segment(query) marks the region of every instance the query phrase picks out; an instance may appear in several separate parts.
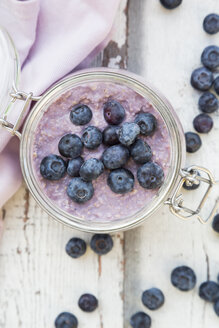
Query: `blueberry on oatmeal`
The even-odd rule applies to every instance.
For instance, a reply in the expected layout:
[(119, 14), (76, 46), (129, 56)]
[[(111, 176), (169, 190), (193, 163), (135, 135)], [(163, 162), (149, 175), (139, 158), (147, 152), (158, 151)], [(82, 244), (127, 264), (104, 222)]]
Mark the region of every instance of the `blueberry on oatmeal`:
[(104, 117), (106, 121), (107, 122), (111, 125), (119, 125), (124, 119), (126, 115), (125, 110), (121, 104), (118, 101), (114, 100), (110, 100), (106, 102), (103, 107)]
[(128, 148), (122, 145), (115, 145), (108, 148), (103, 152), (102, 159), (103, 163), (106, 168), (111, 170), (123, 167), (127, 162), (130, 156)]
[(96, 149), (102, 142), (102, 133), (100, 129), (94, 126), (88, 126), (84, 131), (82, 135), (82, 141), (85, 147), (89, 149)]
[(154, 133), (157, 127), (157, 120), (153, 114), (146, 112), (141, 112), (136, 115), (134, 122), (139, 125), (141, 134), (147, 136), (152, 136)]
[(94, 158), (90, 158), (83, 163), (80, 169), (80, 176), (83, 180), (87, 181), (91, 181), (96, 179), (102, 174), (104, 170), (104, 166), (102, 162), (98, 159)]
[(126, 123), (123, 124), (117, 132), (118, 138), (121, 144), (126, 145), (124, 146), (129, 146), (133, 144), (140, 133), (140, 129), (138, 125), (139, 124), (126, 122)]
[(117, 169), (110, 172), (108, 177), (107, 182), (108, 185), (114, 193), (120, 194), (124, 194), (133, 190), (134, 186), (134, 177), (131, 171), (127, 169), (123, 168), (119, 169)]
[(162, 184), (164, 180), (164, 173), (162, 168), (157, 163), (149, 162), (145, 164), (138, 168), (137, 173), (137, 178), (139, 182), (139, 183), (143, 188), (150, 189), (154, 189), (159, 188)]
[(80, 137), (75, 134), (65, 134), (67, 135), (63, 136), (59, 142), (58, 147), (59, 153), (63, 156), (67, 158), (75, 158), (81, 155), (83, 147), (82, 141), (81, 141)]
[(40, 164), (40, 173), (44, 179), (51, 180), (58, 180), (62, 178), (66, 174), (66, 170), (67, 164), (63, 159), (62, 157), (52, 154), (43, 158)]
[(92, 117), (92, 112), (90, 108), (86, 105), (82, 104), (78, 104), (74, 106), (73, 106), (70, 113), (70, 119), (73, 124), (78, 125), (85, 125), (89, 123), (91, 121)]
[(132, 146), (131, 144), (130, 152), (131, 156), (136, 163), (139, 164), (145, 164), (145, 163), (150, 161), (152, 157), (152, 153), (151, 148), (146, 142), (141, 139), (138, 139)]
[(80, 167), (81, 167), (84, 162), (83, 158), (79, 156), (79, 157), (72, 159), (70, 159), (68, 163), (67, 170), (68, 175), (72, 177), (76, 177), (79, 176)]
[(92, 183), (93, 182), (88, 182), (84, 181), (81, 177), (74, 177), (69, 183), (67, 189), (67, 194), (69, 197), (70, 198), (77, 203), (84, 203), (91, 199), (92, 198), (94, 193), (94, 189)]

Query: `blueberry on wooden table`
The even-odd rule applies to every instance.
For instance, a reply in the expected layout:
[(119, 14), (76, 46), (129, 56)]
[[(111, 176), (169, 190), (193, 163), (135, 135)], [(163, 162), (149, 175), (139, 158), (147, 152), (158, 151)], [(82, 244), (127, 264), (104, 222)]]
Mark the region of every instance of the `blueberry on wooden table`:
[(214, 304), (214, 310), (217, 316), (219, 317), (219, 298)]
[(127, 122), (123, 124), (117, 132), (118, 138), (120, 143), (126, 146), (128, 146), (132, 145), (135, 141), (137, 137), (140, 133), (140, 129), (138, 125), (139, 124)]
[(70, 239), (66, 245), (65, 249), (67, 254), (71, 257), (75, 259), (80, 257), (85, 254), (87, 248), (86, 243), (85, 241), (80, 238), (75, 237), (71, 239)]
[(72, 314), (68, 312), (64, 312), (60, 314), (59, 314), (55, 321), (55, 327), (58, 328), (77, 328), (78, 326), (78, 321), (76, 317)]
[(204, 114), (200, 114), (194, 118), (193, 123), (193, 125), (196, 131), (200, 133), (206, 133), (210, 132), (213, 126), (213, 122), (212, 118), (208, 115), (203, 113)]
[(79, 298), (78, 305), (82, 311), (83, 310), (85, 312), (93, 312), (98, 306), (98, 301), (96, 297), (94, 295), (86, 293), (87, 294), (84, 294)]
[(74, 106), (73, 106), (70, 113), (70, 119), (72, 123), (78, 126), (79, 125), (84, 125), (88, 124), (91, 120), (92, 118), (92, 112), (90, 108), (86, 105), (82, 104), (78, 104)]
[(150, 328), (151, 326), (151, 320), (150, 316), (143, 312), (138, 312), (131, 316), (130, 320), (130, 324), (132, 328)]
[(90, 242), (90, 246), (93, 251), (99, 255), (104, 255), (108, 253), (112, 250), (113, 246), (113, 241), (111, 236), (107, 234), (94, 234)]
[(67, 135), (63, 136), (59, 142), (58, 146), (59, 152), (62, 156), (69, 158), (76, 158), (81, 155), (83, 147), (82, 141), (81, 141), (80, 137), (75, 134), (65, 134)]
[(213, 83), (213, 75), (211, 71), (205, 67), (200, 67), (202, 68), (195, 69), (192, 74), (191, 77), (191, 85), (196, 89), (202, 91), (206, 91), (210, 89)]
[(215, 33), (219, 32), (219, 15), (213, 13), (206, 16), (203, 22), (203, 27), (205, 31), (209, 34), (217, 34)]
[(91, 181), (96, 179), (102, 174), (104, 170), (104, 166), (102, 162), (98, 159), (94, 158), (90, 158), (83, 163), (80, 169), (80, 176), (83, 180), (87, 181)]
[(216, 214), (214, 217), (212, 224), (212, 227), (215, 232), (219, 233), (219, 214)]
[(103, 107), (103, 112), (105, 120), (111, 125), (119, 125), (124, 120), (125, 116), (125, 110), (121, 104), (118, 101), (114, 100), (110, 100), (106, 102)]
[(119, 169), (117, 169), (110, 172), (107, 181), (107, 183), (111, 190), (115, 193), (120, 194), (124, 194), (132, 191), (134, 187), (134, 176), (130, 170), (123, 168)]
[(179, 6), (182, 2), (182, 0), (160, 0), (161, 4), (167, 9), (174, 9)]
[(66, 174), (66, 170), (67, 164), (63, 159), (62, 157), (52, 154), (43, 158), (40, 165), (40, 172), (43, 178), (47, 179), (48, 180), (58, 180), (62, 178)]
[(117, 131), (118, 131), (120, 127), (119, 126), (111, 125), (113, 126), (108, 126), (104, 129), (103, 134), (103, 143), (108, 146), (112, 146), (117, 144), (119, 143), (118, 134), (117, 136)]
[(93, 182), (88, 182), (84, 181), (81, 177), (74, 177), (69, 183), (67, 189), (67, 194), (69, 197), (70, 198), (77, 203), (84, 203), (91, 199), (92, 198), (94, 193), (94, 189), (92, 183)]
[(119, 144), (120, 145), (115, 145), (108, 148), (104, 151), (102, 155), (102, 159), (103, 163), (106, 168), (111, 170), (119, 168), (125, 165), (127, 162), (130, 156), (128, 148), (124, 146)]
[(210, 302), (214, 302), (218, 300), (219, 298), (219, 286), (216, 282), (212, 281), (207, 281), (203, 283), (202, 283), (199, 288), (199, 296), (206, 301)]
[(165, 297), (164, 299), (164, 295), (160, 289), (156, 288), (152, 288), (143, 292), (142, 297), (142, 302), (148, 309), (152, 310), (156, 310), (160, 308), (164, 303)]
[(154, 133), (157, 127), (157, 121), (154, 115), (150, 113), (146, 112), (139, 112), (135, 117), (135, 118), (134, 122), (139, 125), (141, 134), (147, 136), (152, 136)]
[(164, 180), (164, 173), (162, 168), (157, 163), (151, 162), (149, 162), (145, 164), (138, 168), (137, 173), (137, 178), (139, 182), (139, 183), (143, 188), (150, 189), (155, 189), (161, 186)]
[[(200, 182), (198, 179), (193, 183), (189, 182), (189, 184), (186, 180), (183, 184), (183, 188), (187, 190), (194, 190), (198, 189), (199, 185), (200, 187)], [(197, 175), (200, 176), (200, 174), (201, 173), (197, 172)]]
[(82, 141), (85, 147), (89, 149), (96, 149), (102, 142), (102, 133), (99, 128), (98, 128), (94, 126), (88, 126), (84, 131), (82, 135)]
[(202, 64), (206, 67), (211, 70), (216, 70), (219, 65), (219, 47), (214, 45), (206, 47), (202, 53), (201, 58)]
[(70, 159), (68, 163), (67, 170), (68, 175), (72, 177), (76, 177), (79, 176), (79, 172), (81, 167), (84, 162), (83, 158), (79, 156), (80, 157), (78, 157), (74, 159)]
[(214, 89), (218, 96), (219, 94), (219, 77), (217, 77), (214, 81)]
[(199, 107), (199, 109), (203, 112), (208, 113), (212, 113), (219, 109), (219, 102), (217, 98), (213, 93), (209, 92), (206, 92), (201, 95), (201, 96), (198, 103)]
[(193, 132), (187, 132), (186, 134), (185, 132), (186, 147), (186, 151), (190, 153), (193, 153), (199, 150), (202, 144), (201, 140), (198, 134)]
[(137, 139), (133, 145), (131, 145), (130, 152), (132, 159), (138, 164), (145, 164), (145, 163), (150, 161), (152, 157), (152, 152), (150, 147), (146, 142), (141, 139)]
[(171, 274), (171, 282), (173, 285), (173, 286), (182, 291), (187, 291), (191, 290), (195, 287), (196, 283), (196, 276), (194, 272), (190, 267), (185, 266), (181, 266), (174, 269)]

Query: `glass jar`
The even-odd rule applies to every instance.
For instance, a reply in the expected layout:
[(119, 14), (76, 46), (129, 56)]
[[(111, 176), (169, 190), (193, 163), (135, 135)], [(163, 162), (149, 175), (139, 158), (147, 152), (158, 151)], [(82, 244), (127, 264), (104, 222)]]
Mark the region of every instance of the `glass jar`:
[[(20, 160), (23, 176), (28, 188), (37, 202), (51, 217), (60, 222), (73, 228), (85, 231), (99, 233), (113, 232), (132, 228), (140, 224), (155, 213), (164, 204), (168, 205), (173, 213), (181, 218), (186, 219), (192, 216), (196, 215), (201, 222), (207, 222), (199, 214), (204, 204), (211, 189), (216, 182), (209, 171), (203, 168), (194, 166), (183, 170), (185, 159), (185, 140), (183, 130), (178, 118), (171, 105), (161, 94), (148, 84), (140, 77), (123, 70), (115, 70), (103, 68), (98, 68), (81, 71), (73, 74), (65, 78), (53, 86), (40, 97), (34, 97), (32, 93), (19, 92), (14, 82), (9, 92), (11, 96), (11, 101), (24, 101), (23, 109), (20, 116), (17, 121), (13, 124), (7, 121), (7, 112), (14, 109), (7, 105), (0, 117), (0, 122), (3, 127), (13, 134), (20, 138)], [(65, 211), (55, 204), (43, 191), (38, 180), (34, 169), (32, 152), (35, 133), (40, 122), (44, 114), (50, 106), (62, 95), (76, 87), (94, 83), (106, 83), (104, 82), (128, 87), (149, 101), (159, 114), (167, 128), (170, 141), (170, 152), (169, 167), (163, 184), (150, 202), (130, 216), (126, 216), (116, 220), (112, 218), (100, 221), (83, 219)], [(197, 209), (193, 210), (184, 206), (180, 192), (180, 190), (184, 182), (190, 184), (197, 183), (198, 180), (208, 184), (208, 190), (204, 195)], [(18, 130), (22, 117), (31, 101), (36, 101), (36, 102), (26, 120), (21, 134)], [(208, 219), (213, 216), (219, 203), (216, 203)], [(8, 49), (13, 49), (12, 42), (7, 36)], [(14, 51), (14, 60), (17, 64), (17, 55)], [(204, 172), (200, 177), (198, 171)], [(18, 71), (14, 69), (14, 75)]]

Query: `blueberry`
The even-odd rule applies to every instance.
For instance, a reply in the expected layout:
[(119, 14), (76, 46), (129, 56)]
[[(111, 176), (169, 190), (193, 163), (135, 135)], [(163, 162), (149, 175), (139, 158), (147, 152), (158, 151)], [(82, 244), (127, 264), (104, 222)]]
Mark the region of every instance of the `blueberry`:
[[(196, 190), (200, 185), (200, 181), (197, 179), (194, 183), (188, 182), (185, 181), (183, 184), (183, 188), (187, 190)], [(197, 171), (197, 175), (200, 176), (200, 173), (198, 172)]]
[(91, 120), (92, 118), (92, 112), (90, 108), (86, 105), (82, 104), (78, 104), (74, 106), (73, 106), (70, 113), (70, 119), (72, 123), (78, 126), (79, 125), (84, 125), (88, 124)]
[(121, 144), (126, 145), (124, 146), (129, 146), (134, 143), (136, 139), (140, 132), (140, 130), (139, 126), (135, 123), (130, 123), (126, 122), (121, 126), (117, 132), (118, 138)]
[(94, 193), (92, 182), (87, 182), (83, 180), (83, 179), (79, 177), (76, 177), (72, 179), (68, 185), (67, 190), (67, 195), (74, 201), (78, 203), (83, 203), (91, 199)]
[(219, 298), (219, 286), (216, 282), (212, 281), (207, 281), (203, 283), (202, 283), (199, 288), (199, 296), (206, 301), (210, 302), (214, 302), (218, 300)]
[(174, 286), (180, 290), (183, 291), (187, 291), (191, 290), (195, 287), (196, 283), (196, 276), (193, 270), (190, 268), (186, 266), (181, 266), (174, 269), (171, 274), (171, 281), (173, 285)]
[(191, 132), (187, 132), (186, 134), (185, 132), (186, 146), (186, 151), (190, 153), (193, 153), (199, 150), (202, 144), (201, 140), (198, 134), (196, 133)]
[(209, 92), (206, 92), (200, 97), (199, 102), (199, 109), (204, 112), (207, 113), (212, 113), (216, 111), (219, 107), (219, 102), (217, 98), (214, 94)]
[(124, 120), (125, 116), (125, 111), (123, 107), (120, 103), (115, 100), (110, 100), (106, 102), (103, 107), (104, 117), (107, 122), (112, 125), (118, 125)]
[(202, 91), (206, 91), (210, 89), (212, 85), (213, 81), (213, 75), (211, 71), (204, 67), (200, 67), (202, 68), (195, 69), (192, 74), (191, 77), (191, 84), (194, 88), (199, 90)]
[(131, 147), (130, 152), (131, 156), (136, 163), (139, 164), (143, 164), (151, 160), (152, 156), (152, 152), (150, 146), (145, 142), (141, 139), (138, 139)]
[(99, 128), (92, 126), (88, 126), (84, 131), (82, 135), (82, 140), (84, 144), (85, 147), (89, 149), (96, 149), (102, 142), (102, 133)]
[(117, 132), (119, 129), (119, 127), (117, 126), (108, 126), (104, 129), (103, 134), (103, 143), (108, 146), (111, 146), (119, 143)]
[(150, 189), (155, 189), (161, 186), (164, 180), (164, 174), (163, 170), (157, 163), (149, 162), (145, 164), (138, 168), (137, 173), (137, 178), (139, 182), (139, 183), (143, 188)]
[(98, 301), (96, 297), (94, 295), (86, 293), (87, 294), (83, 294), (79, 299), (78, 304), (81, 310), (83, 310), (85, 312), (92, 312), (96, 309), (98, 305)]
[(72, 177), (80, 176), (79, 175), (80, 168), (84, 161), (82, 157), (78, 156), (80, 157), (78, 157), (74, 159), (69, 160), (67, 168), (67, 173)]
[(150, 316), (143, 312), (136, 312), (130, 319), (130, 325), (134, 328), (150, 328), (151, 326), (151, 320)]
[(219, 47), (213, 45), (205, 48), (201, 56), (201, 60), (203, 65), (211, 70), (216, 70), (219, 65)]
[(152, 136), (154, 133), (157, 127), (157, 121), (154, 115), (150, 113), (141, 112), (136, 115), (134, 122), (139, 125), (141, 134), (147, 136)]
[(218, 32), (219, 32), (219, 15), (218, 15), (214, 13), (206, 16), (203, 23), (203, 27), (206, 32), (210, 34), (214, 34)]
[(131, 171), (123, 168), (121, 169), (117, 169), (110, 172), (108, 177), (107, 182), (108, 185), (114, 193), (120, 194), (124, 194), (133, 190), (134, 184), (134, 177)]
[(125, 146), (121, 145), (115, 145), (108, 148), (103, 152), (102, 159), (104, 165), (107, 169), (111, 169), (110, 170), (119, 168), (125, 165), (129, 158), (129, 151)]
[(80, 175), (83, 180), (87, 181), (91, 181), (98, 178), (103, 172), (104, 170), (104, 166), (102, 162), (98, 159), (94, 158), (90, 158), (84, 162), (80, 169)]
[(217, 316), (219, 316), (219, 299), (215, 302), (214, 306), (214, 310)]
[(92, 238), (90, 244), (91, 249), (96, 253), (99, 255), (104, 255), (108, 253), (112, 250), (113, 246), (113, 241), (111, 236), (107, 234), (94, 234)]
[(219, 214), (216, 214), (214, 217), (212, 224), (212, 227), (215, 232), (219, 233)]
[(211, 117), (209, 115), (205, 114), (199, 114), (199, 115), (195, 117), (193, 121), (193, 125), (196, 131), (200, 133), (209, 133), (213, 126), (213, 121)]
[(156, 310), (160, 308), (164, 303), (164, 295), (160, 289), (155, 288), (151, 288), (151, 289), (144, 291), (142, 295), (142, 302), (145, 306), (151, 310)]
[(76, 317), (72, 314), (67, 312), (62, 312), (64, 313), (59, 314), (55, 321), (55, 327), (58, 328), (77, 328), (78, 326), (78, 321)]
[(71, 257), (74, 258), (78, 258), (85, 254), (87, 246), (86, 245), (85, 241), (79, 238), (75, 238), (77, 237), (70, 239), (66, 245), (65, 249), (67, 254)]
[(67, 135), (63, 136), (59, 142), (58, 147), (60, 154), (65, 157), (70, 158), (75, 158), (81, 155), (83, 147), (82, 141), (81, 140), (77, 135), (73, 134), (65, 134)]
[(160, 0), (161, 4), (167, 9), (173, 9), (179, 6), (182, 2), (182, 0)]
[(58, 180), (65, 176), (67, 163), (59, 156), (51, 154), (51, 155), (44, 157), (41, 162), (40, 167), (40, 172), (43, 177), (44, 178), (48, 180)]
[(214, 87), (215, 91), (217, 94), (218, 96), (219, 94), (219, 77), (217, 77), (214, 81)]

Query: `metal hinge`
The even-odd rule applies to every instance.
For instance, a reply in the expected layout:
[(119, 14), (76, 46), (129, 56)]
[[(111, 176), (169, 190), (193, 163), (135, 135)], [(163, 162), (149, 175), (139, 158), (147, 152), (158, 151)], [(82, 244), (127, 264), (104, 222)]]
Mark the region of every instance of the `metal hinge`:
[[(200, 213), (205, 204), (212, 189), (215, 185), (219, 185), (219, 181), (215, 181), (215, 180), (210, 171), (205, 168), (197, 166), (191, 166), (191, 167), (183, 169), (179, 172), (181, 177), (179, 182), (174, 192), (173, 196), (166, 201), (165, 204), (169, 205), (171, 212), (178, 217), (184, 220), (187, 220), (192, 217), (196, 216), (200, 222), (204, 224), (211, 220), (215, 214), (217, 209), (219, 206), (219, 194), (216, 200), (212, 210), (208, 217), (204, 220), (201, 216)], [(188, 185), (196, 184), (202, 181), (209, 185), (201, 200), (196, 210), (194, 210), (183, 205), (184, 201), (180, 192), (181, 189), (184, 183)], [(202, 172), (206, 174), (206, 178), (197, 172), (201, 173)]]
[(8, 113), (8, 109), (4, 112), (2, 117), (0, 117), (0, 126), (1, 126), (11, 133), (12, 135), (16, 135), (19, 139), (21, 138), (21, 134), (18, 129), (19, 129), (22, 120), (24, 115), (26, 112), (31, 102), (32, 101), (36, 101), (40, 100), (41, 96), (33, 96), (33, 92), (27, 93), (22, 91), (18, 91), (15, 85), (13, 85), (13, 89), (11, 93), (10, 94), (11, 98), (11, 102), (13, 103), (18, 100), (24, 101), (24, 103), (23, 107), (19, 116), (14, 124), (10, 123), (7, 118)]

